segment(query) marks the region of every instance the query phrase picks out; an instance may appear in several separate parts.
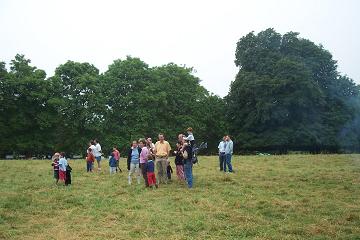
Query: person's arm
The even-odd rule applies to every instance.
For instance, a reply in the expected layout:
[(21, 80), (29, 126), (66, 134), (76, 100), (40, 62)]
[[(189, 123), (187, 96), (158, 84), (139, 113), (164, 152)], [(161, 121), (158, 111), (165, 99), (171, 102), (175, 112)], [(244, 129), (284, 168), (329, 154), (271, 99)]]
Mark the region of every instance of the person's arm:
[(131, 155), (132, 150), (130, 147), (128, 154), (127, 163), (127, 167), (129, 171), (130, 169)]

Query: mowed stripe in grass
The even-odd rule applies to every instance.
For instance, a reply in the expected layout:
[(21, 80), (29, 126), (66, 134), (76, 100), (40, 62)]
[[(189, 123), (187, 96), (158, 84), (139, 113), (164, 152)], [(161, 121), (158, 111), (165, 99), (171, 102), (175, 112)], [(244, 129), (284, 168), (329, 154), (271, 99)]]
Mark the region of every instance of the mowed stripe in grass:
[[(103, 172), (90, 174), (85, 172), (85, 162), (80, 160), (70, 161), (73, 171), (73, 185), (69, 187), (55, 186), (52, 176), (51, 161), (38, 160), (20, 161), (0, 161), (0, 239), (185, 239), (360, 239), (360, 155), (286, 155), (282, 156), (235, 156), (233, 160), (235, 174), (225, 174), (218, 171), (218, 157), (201, 157), (199, 165), (194, 165), (195, 189), (188, 190), (185, 184), (177, 182), (175, 173), (171, 183), (155, 190), (144, 189), (143, 185), (127, 186), (127, 172), (112, 176), (108, 174), (107, 161), (103, 161)], [(123, 170), (126, 161), (121, 161)]]

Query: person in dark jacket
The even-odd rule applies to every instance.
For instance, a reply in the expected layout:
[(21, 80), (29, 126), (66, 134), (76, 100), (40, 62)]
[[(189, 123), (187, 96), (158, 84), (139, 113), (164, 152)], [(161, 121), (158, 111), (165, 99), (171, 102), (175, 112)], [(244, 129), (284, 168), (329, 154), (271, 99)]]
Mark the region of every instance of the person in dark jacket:
[(184, 158), (184, 168), (185, 176), (188, 186), (188, 188), (192, 188), (193, 186), (193, 178), (192, 169), (193, 165), (192, 158), (192, 148), (188, 140), (184, 145), (182, 149), (182, 154)]
[(130, 186), (132, 182), (132, 176), (134, 173), (137, 179), (137, 183), (140, 184), (140, 158), (141, 148), (138, 147), (138, 143), (137, 141), (133, 141), (132, 144), (132, 146), (129, 150), (127, 162), (128, 166), (129, 173), (128, 178), (128, 182)]
[(66, 166), (66, 172), (65, 185), (67, 186), (72, 184), (71, 175), (71, 173), (72, 169), (69, 164)]
[(174, 152), (175, 157), (176, 173), (179, 180), (181, 181), (185, 180), (184, 171), (184, 161), (181, 150), (182, 146), (182, 142), (180, 141), (176, 144), (176, 148), (177, 148)]

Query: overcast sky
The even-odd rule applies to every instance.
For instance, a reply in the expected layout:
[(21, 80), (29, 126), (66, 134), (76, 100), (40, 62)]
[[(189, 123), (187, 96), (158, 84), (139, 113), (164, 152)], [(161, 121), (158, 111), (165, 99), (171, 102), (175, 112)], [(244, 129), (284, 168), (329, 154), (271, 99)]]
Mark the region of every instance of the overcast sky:
[(84, 0), (0, 0), (0, 60), (9, 63), (17, 53), (25, 54), (35, 66), (46, 71), (49, 76), (53, 75), (55, 68), (68, 60), (92, 63), (103, 72), (113, 60), (129, 55), (140, 58), (151, 66), (160, 65), (172, 62), (194, 67), (198, 71), (194, 74), (202, 80), (202, 85), (212, 92), (222, 97), (228, 93), (230, 82), (234, 80), (237, 69), (234, 64), (235, 45), (239, 38), (251, 31), (257, 32), (272, 27), (281, 34), (290, 31), (300, 32), (300, 36), (321, 44), (333, 54), (334, 59), (338, 60), (339, 70), (360, 84), (360, 13), (360, 0), (258, 0), (238, 1), (152, 0), (111, 1), (107, 0), (96, 1)]

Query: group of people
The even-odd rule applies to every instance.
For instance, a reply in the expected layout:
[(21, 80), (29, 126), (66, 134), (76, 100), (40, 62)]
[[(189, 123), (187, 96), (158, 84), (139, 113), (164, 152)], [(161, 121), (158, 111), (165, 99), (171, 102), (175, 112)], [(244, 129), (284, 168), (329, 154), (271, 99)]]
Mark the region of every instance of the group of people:
[[(132, 141), (131, 145), (127, 153), (128, 184), (131, 185), (135, 175), (138, 184), (140, 184), (142, 175), (146, 187), (157, 188), (161, 184), (167, 184), (173, 172), (169, 158), (169, 157), (172, 152), (175, 156), (176, 173), (179, 180), (187, 182), (189, 188), (193, 188), (192, 165), (192, 147), (194, 146), (195, 140), (192, 128), (187, 129), (188, 136), (181, 134), (178, 137), (178, 141), (176, 145), (176, 149), (173, 152), (168, 141), (165, 140), (164, 134), (160, 133), (158, 136), (158, 141), (154, 144), (151, 138), (144, 138)], [(91, 141), (87, 150), (86, 164), (88, 172), (92, 172), (94, 167), (94, 162), (97, 161), (98, 167), (98, 171), (101, 171), (101, 157), (102, 151), (99, 143), (96, 139)], [(119, 164), (120, 158), (120, 153), (116, 146), (114, 146), (109, 158), (109, 164), (110, 174), (116, 173), (117, 171), (122, 172)], [(157, 172), (155, 175), (155, 168)]]
[[(189, 188), (193, 188), (193, 176), (192, 172), (193, 162), (193, 149), (195, 142), (192, 128), (187, 128), (187, 137), (183, 134), (179, 134), (175, 149), (172, 151), (170, 144), (165, 139), (164, 134), (160, 133), (158, 136), (158, 141), (154, 144), (151, 138), (143, 138), (132, 141), (127, 153), (128, 184), (131, 185), (133, 181), (134, 176), (139, 185), (141, 182), (141, 175), (146, 187), (156, 188), (161, 184), (167, 184), (173, 172), (169, 158), (171, 153), (175, 156), (176, 174), (179, 181), (186, 182)], [(66, 185), (71, 184), (71, 169), (65, 157), (65, 153), (55, 153), (53, 157), (54, 176), (57, 184), (60, 179)], [(229, 172), (233, 172), (231, 161), (233, 150), (233, 143), (229, 135), (225, 135), (218, 146), (219, 152), (219, 159), (220, 171)], [(94, 168), (94, 162), (97, 162), (98, 171), (101, 171), (102, 151), (101, 146), (96, 138), (90, 141), (89, 146), (87, 150), (86, 165), (87, 172), (92, 172)], [(122, 171), (119, 164), (120, 158), (120, 153), (115, 145), (109, 157), (109, 163), (110, 175)], [(157, 172), (155, 175), (155, 169)]]
[(52, 160), (52, 164), (54, 172), (54, 177), (57, 185), (59, 182), (59, 181), (64, 185), (66, 186), (70, 184), (71, 184), (71, 173), (72, 169), (68, 163), (67, 159), (65, 157), (65, 153), (63, 152), (59, 153), (57, 152), (53, 155)]
[(230, 137), (231, 136), (227, 135), (223, 137), (218, 146), (219, 152), (219, 157), (220, 171), (229, 172), (233, 172), (232, 163), (231, 165), (231, 160), (233, 152), (233, 142)]

